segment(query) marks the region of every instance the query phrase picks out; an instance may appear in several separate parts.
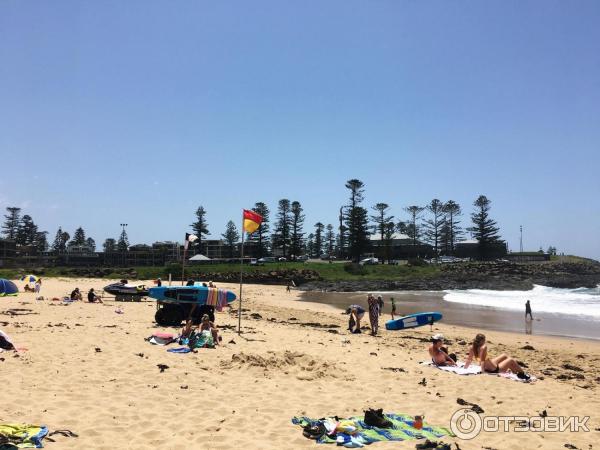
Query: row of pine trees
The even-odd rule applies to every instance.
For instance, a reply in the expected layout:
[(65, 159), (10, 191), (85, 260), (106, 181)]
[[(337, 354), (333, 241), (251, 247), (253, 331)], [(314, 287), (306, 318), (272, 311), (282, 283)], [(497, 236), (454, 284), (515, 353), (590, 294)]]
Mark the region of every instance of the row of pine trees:
[[(435, 254), (452, 254), (458, 241), (469, 231), (479, 242), (483, 255), (486, 249), (500, 241), (499, 232), (496, 222), (489, 217), (491, 202), (483, 195), (479, 196), (474, 203), (475, 210), (471, 215), (472, 226), (465, 229), (461, 226), (462, 208), (456, 201), (433, 199), (428, 205), (422, 206), (413, 205), (403, 208), (408, 216), (406, 220), (396, 220), (390, 213), (390, 204), (378, 203), (371, 207), (372, 214), (363, 206), (365, 185), (358, 178), (346, 181), (345, 187), (349, 190), (348, 203), (340, 208), (339, 223), (335, 225), (316, 222), (307, 234), (304, 229), (305, 215), (301, 202), (279, 199), (273, 221), (269, 207), (263, 202), (258, 202), (251, 209), (263, 217), (263, 221), (257, 230), (246, 238), (256, 244), (259, 257), (270, 255), (274, 248), (287, 259), (307, 254), (312, 257), (328, 256), (349, 257), (356, 261), (369, 250), (371, 234), (378, 235), (388, 255), (395, 232), (407, 235), (416, 246), (424, 241), (433, 247)], [(210, 235), (206, 209), (200, 205), (196, 212), (196, 220), (191, 226), (198, 239), (195, 244), (198, 251), (202, 251), (204, 237)], [(222, 236), (232, 252), (235, 245), (241, 237), (234, 222), (230, 220)]]
[[(390, 213), (391, 205), (381, 202), (371, 206), (371, 213), (363, 206), (365, 186), (359, 179), (350, 179), (345, 185), (349, 192), (348, 202), (339, 209), (339, 223), (326, 225), (320, 221), (315, 223), (307, 233), (305, 229), (305, 213), (300, 202), (282, 198), (277, 205), (275, 217), (271, 218), (271, 211), (264, 202), (257, 202), (252, 209), (264, 218), (257, 230), (246, 238), (257, 246), (258, 257), (267, 256), (276, 248), (285, 258), (293, 258), (302, 255), (313, 257), (332, 256), (357, 260), (370, 250), (370, 237), (373, 233), (380, 239), (388, 259), (394, 234), (399, 233), (409, 236), (415, 246), (424, 241), (433, 247), (435, 254), (452, 254), (458, 241), (469, 231), (473, 237), (479, 241), (481, 252), (485, 256), (485, 248), (500, 241), (496, 222), (489, 217), (490, 201), (482, 194), (473, 203), (474, 211), (471, 215), (472, 225), (464, 229), (461, 225), (463, 212), (461, 206), (453, 200), (443, 201), (435, 199), (425, 206), (412, 205), (402, 208), (408, 214), (405, 220), (396, 220)], [(68, 247), (86, 245), (94, 252), (96, 247), (94, 239), (85, 235), (85, 231), (80, 227), (71, 235), (59, 227), (51, 247), (47, 240), (48, 231), (40, 231), (29, 214), (21, 216), (21, 208), (9, 207), (2, 228), (4, 237), (15, 241), (19, 246), (34, 246), (40, 251), (51, 249), (58, 253), (65, 252)], [(191, 226), (198, 239), (194, 244), (196, 251), (203, 252), (205, 237), (210, 235), (206, 209), (200, 205), (195, 212), (196, 220)], [(230, 220), (227, 224), (225, 232), (221, 235), (229, 249), (229, 256), (233, 256), (235, 247), (241, 236), (234, 222)], [(102, 246), (105, 252), (127, 251), (130, 245), (124, 228), (119, 239), (107, 238)]]

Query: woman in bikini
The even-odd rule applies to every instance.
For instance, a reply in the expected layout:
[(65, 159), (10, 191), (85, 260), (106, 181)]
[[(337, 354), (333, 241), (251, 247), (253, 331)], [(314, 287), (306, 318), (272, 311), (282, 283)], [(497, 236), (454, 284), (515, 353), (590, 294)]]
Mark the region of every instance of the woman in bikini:
[(443, 343), (444, 337), (440, 334), (435, 334), (431, 340), (432, 344), (430, 345), (428, 350), (432, 360), (432, 363), (437, 366), (448, 366), (446, 365), (455, 366), (456, 364), (456, 354), (448, 355), (447, 348), (443, 347)]
[(477, 334), (470, 348), (464, 367), (468, 368), (471, 363), (474, 359), (479, 362), (481, 367), (484, 372), (491, 373), (507, 372), (510, 371), (517, 374), (518, 378), (526, 380), (530, 378), (516, 361), (505, 354), (501, 354), (501, 355), (492, 359), (488, 358), (485, 334)]

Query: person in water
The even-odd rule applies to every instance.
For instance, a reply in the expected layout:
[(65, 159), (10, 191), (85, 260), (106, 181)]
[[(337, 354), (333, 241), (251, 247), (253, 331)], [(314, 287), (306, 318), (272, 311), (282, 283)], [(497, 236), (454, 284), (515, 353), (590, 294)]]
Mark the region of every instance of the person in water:
[(527, 319), (528, 314), (529, 315), (530, 319), (533, 320), (532, 313), (531, 305), (530, 304), (530, 300), (527, 300), (525, 306), (525, 318)]
[(428, 350), (433, 364), (437, 366), (456, 366), (456, 355), (454, 354), (449, 355), (447, 348), (443, 346), (444, 336), (441, 334), (437, 334), (432, 337), (430, 346)]
[(500, 356), (490, 359), (487, 352), (486, 337), (482, 334), (477, 334), (470, 347), (468, 356), (465, 363), (465, 368), (468, 368), (472, 361), (474, 360), (479, 362), (481, 367), (484, 372), (493, 373), (506, 372), (510, 371), (516, 374), (518, 378), (525, 380), (529, 380), (530, 376), (526, 374), (518, 363), (512, 358), (503, 353)]

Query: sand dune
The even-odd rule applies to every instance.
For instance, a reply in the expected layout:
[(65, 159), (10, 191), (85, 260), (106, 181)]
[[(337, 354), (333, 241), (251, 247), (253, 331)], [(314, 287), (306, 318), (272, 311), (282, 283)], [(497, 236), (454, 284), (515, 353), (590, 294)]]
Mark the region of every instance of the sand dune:
[[(45, 279), (42, 294), (47, 300), (36, 302), (34, 293), (0, 299), (0, 328), (11, 336), (18, 346), (29, 349), (19, 353), (0, 353), (0, 422), (27, 422), (47, 425), (51, 430), (68, 428), (79, 435), (78, 439), (54, 435), (55, 442), (46, 442), (46, 448), (148, 449), (315, 448), (290, 421), (292, 416), (357, 415), (368, 407), (382, 408), (386, 411), (411, 414), (424, 414), (429, 422), (447, 427), (452, 413), (460, 408), (457, 397), (479, 404), (487, 415), (536, 415), (545, 409), (550, 415), (589, 415), (590, 433), (484, 433), (470, 441), (445, 438), (447, 442), (457, 442), (462, 449), (494, 448), (499, 449), (563, 448), (567, 443), (586, 450), (597, 444), (600, 426), (598, 388), (600, 384), (600, 345), (595, 342), (488, 332), (491, 353), (507, 352), (528, 365), (531, 372), (542, 379), (534, 384), (524, 384), (486, 375), (461, 377), (418, 364), (427, 358), (425, 350), (429, 327), (402, 333), (383, 332), (380, 338), (346, 333), (346, 317), (331, 307), (297, 301), (298, 295), (273, 286), (246, 286), (242, 336), (236, 334), (237, 312), (217, 313), (217, 324), (222, 327), (223, 345), (215, 350), (201, 349), (196, 353), (173, 354), (144, 340), (155, 331), (175, 332), (153, 324), (154, 302), (89, 304), (81, 302), (67, 305), (47, 299), (68, 294), (77, 285), (84, 293), (91, 287), (101, 290), (108, 280)], [(474, 330), (441, 325), (435, 327), (451, 340), (453, 350), (463, 355)], [(415, 441), (396, 443), (375, 443), (373, 448), (414, 448)]]

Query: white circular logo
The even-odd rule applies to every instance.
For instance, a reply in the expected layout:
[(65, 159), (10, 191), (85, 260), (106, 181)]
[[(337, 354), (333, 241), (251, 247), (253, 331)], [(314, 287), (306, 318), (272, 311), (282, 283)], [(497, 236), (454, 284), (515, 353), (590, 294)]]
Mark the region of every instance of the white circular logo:
[(450, 422), (450, 427), (453, 433), (459, 438), (465, 440), (469, 440), (475, 438), (480, 432), (482, 428), (482, 419), (478, 414), (471, 410), (465, 408), (456, 411), (452, 416)]

